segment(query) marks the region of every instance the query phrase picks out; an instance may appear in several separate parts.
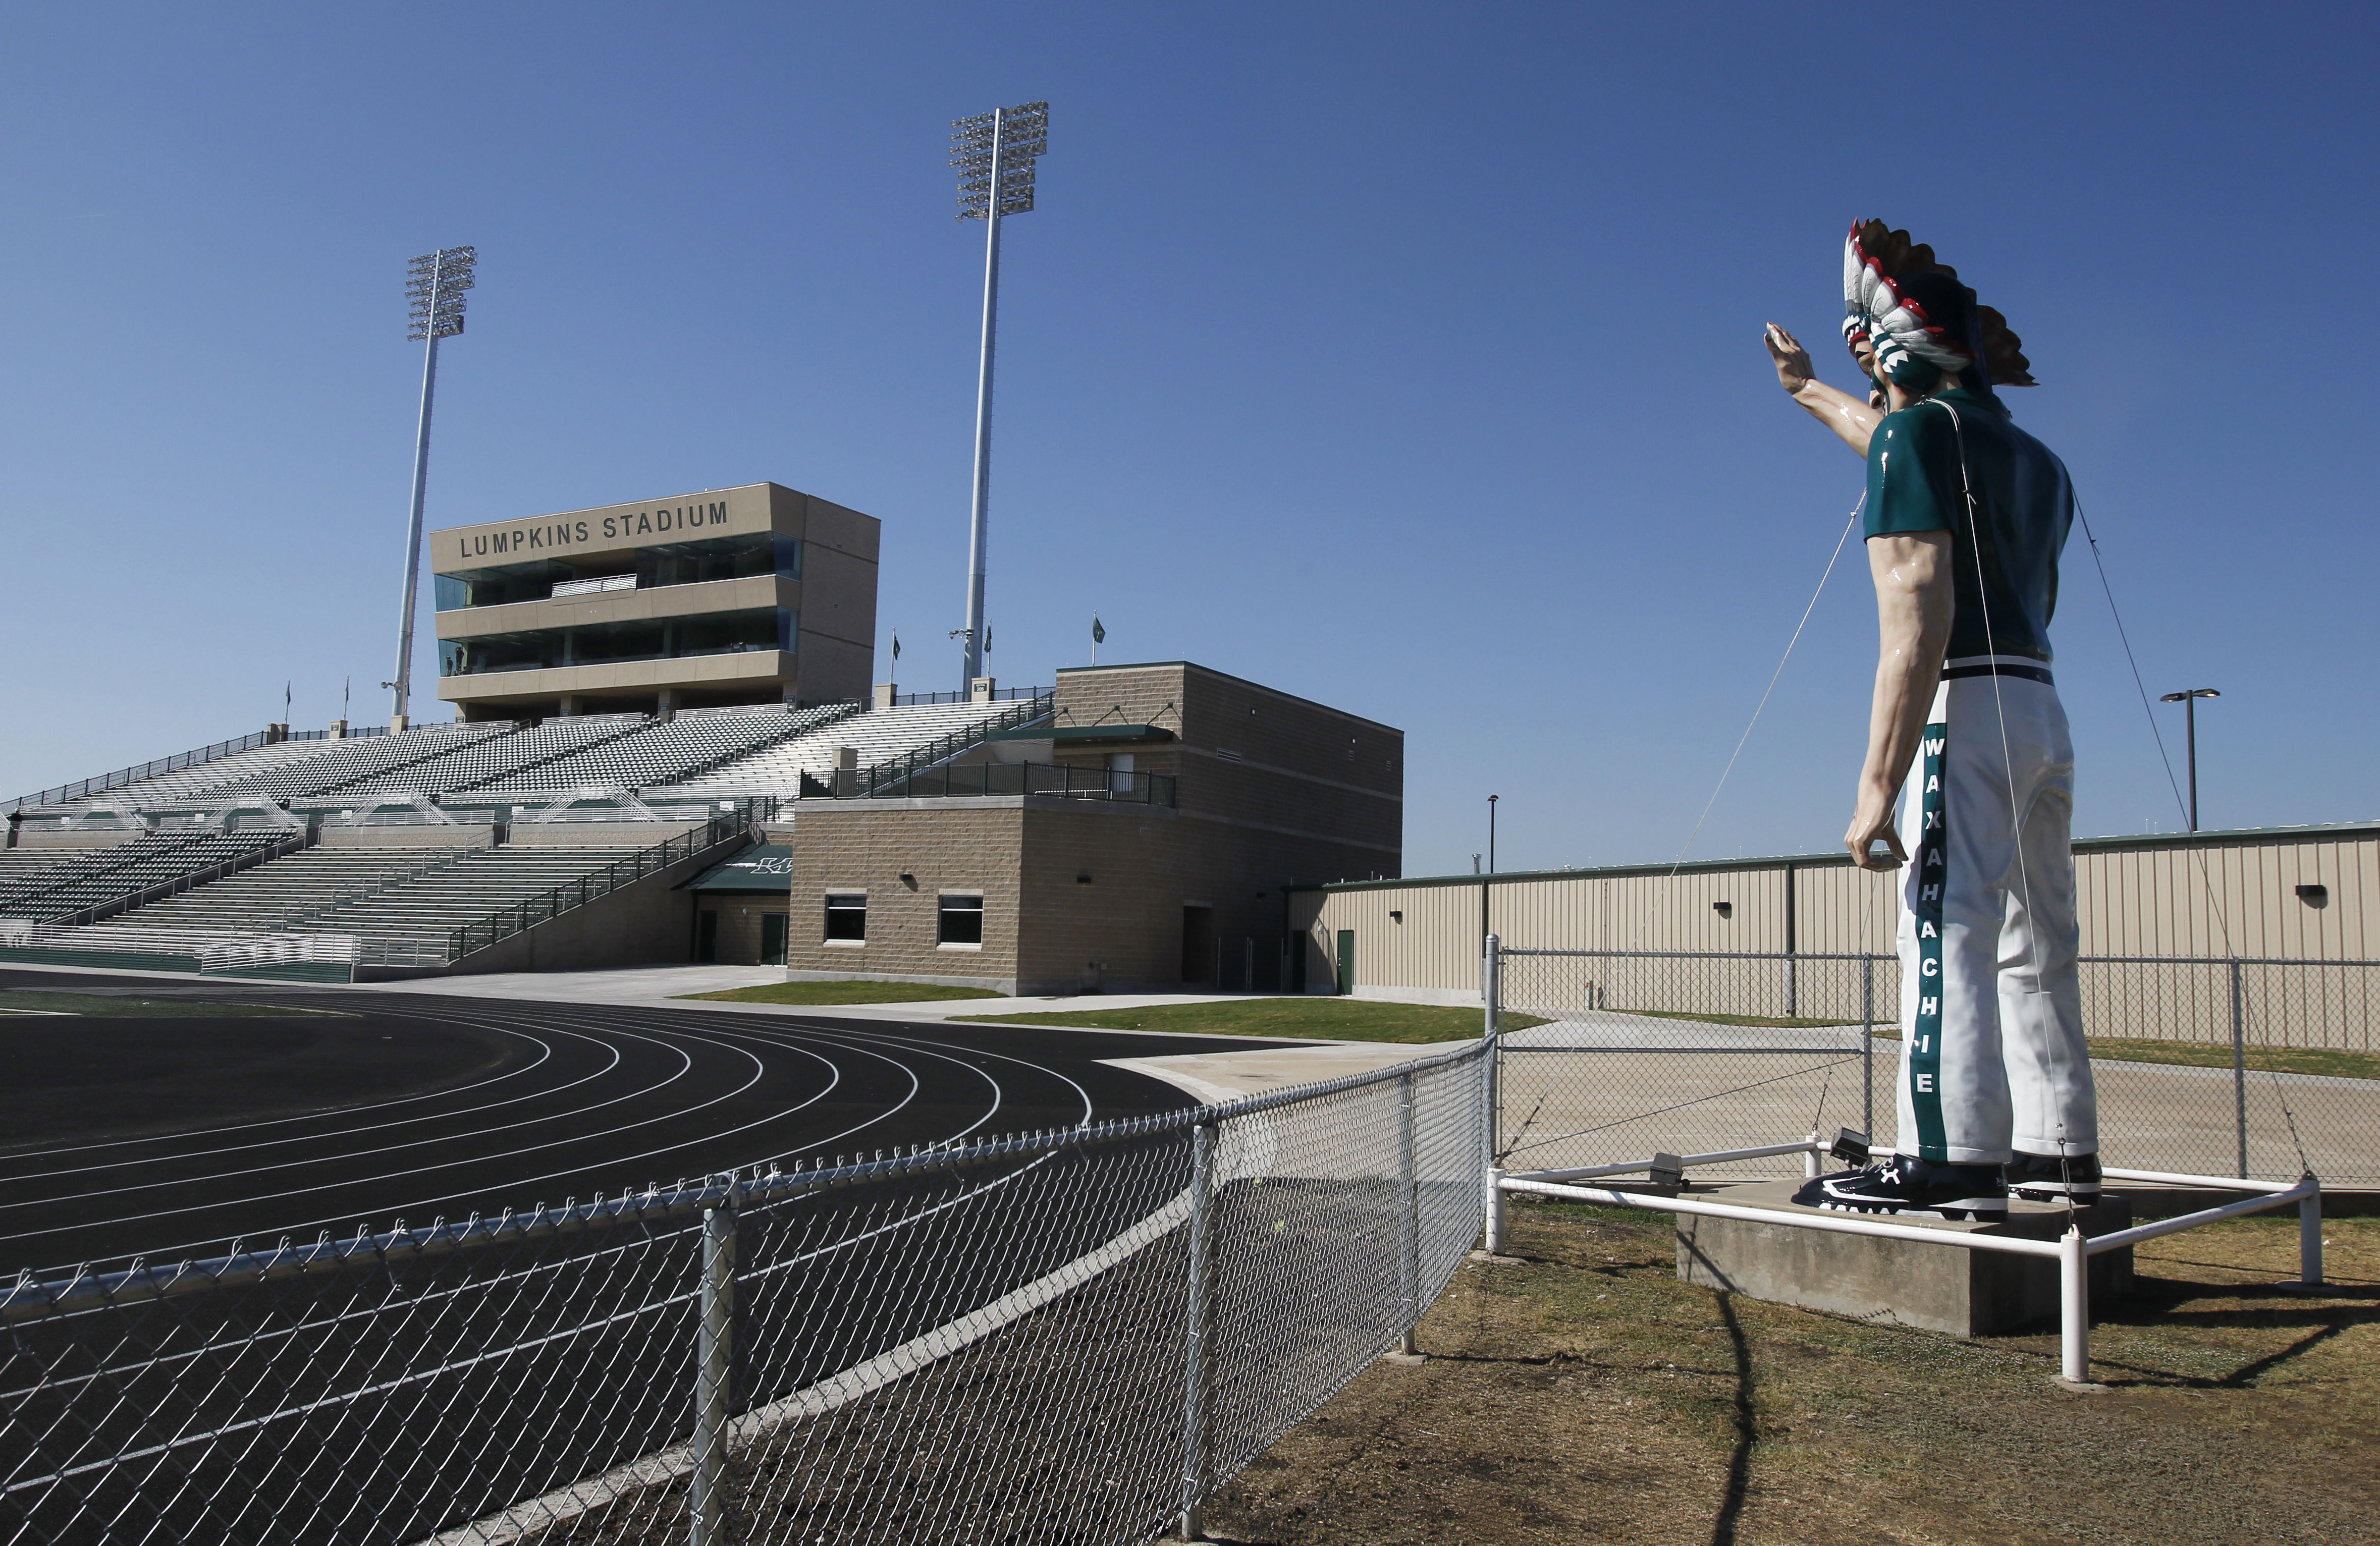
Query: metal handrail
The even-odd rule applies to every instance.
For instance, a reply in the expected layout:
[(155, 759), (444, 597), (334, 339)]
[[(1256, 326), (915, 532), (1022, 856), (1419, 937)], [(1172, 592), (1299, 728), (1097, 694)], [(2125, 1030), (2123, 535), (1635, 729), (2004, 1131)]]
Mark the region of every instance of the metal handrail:
[(972, 748), (998, 731), (1026, 724), (1054, 712), (1054, 688), (1036, 691), (1036, 695), (1018, 708), (1010, 710), (960, 731), (952, 731), (898, 758), (859, 770), (869, 791), (886, 782), (903, 779)]
[(148, 778), (182, 769), (275, 743), (271, 731), (262, 731), (100, 776), (56, 786), (33, 794), (0, 802), (0, 813), (18, 811), (29, 807), (66, 803), (128, 785)]
[(668, 866), (729, 842), (756, 838), (759, 823), (767, 819), (759, 802), (746, 802), (735, 812), (714, 815), (699, 829), (638, 851), (588, 876), (506, 906), (483, 918), (449, 932), (445, 960), (449, 964), (589, 902)]
[[(924, 693), (895, 694), (892, 701), (892, 707), (922, 707), (980, 701), (969, 691), (955, 691), (945, 693)], [(989, 701), (1023, 701), (1054, 694), (1054, 688), (1030, 687), (992, 691), (989, 695)]]
[[(1592, 958), (1893, 961), (1900, 958), (1893, 952), (1748, 951), (1545, 948), (1505, 947), (1501, 954), (1512, 956)], [(2082, 964), (2148, 964), (2333, 966), (2380, 966), (2380, 960), (2351, 958), (2212, 956), (2082, 955), (2075, 958)]]
[(283, 839), (234, 855), (216, 864), (162, 881), (141, 890), (91, 906), (77, 912), (43, 921), (53, 926), (80, 926), (93, 924), (299, 851), (313, 844), (320, 835), (310, 827), (294, 831)]
[(981, 762), (921, 768), (895, 780), (868, 784), (864, 773), (844, 769), (828, 778), (806, 772), (802, 778), (805, 797), (880, 799), (1043, 796), (1175, 807), (1179, 781), (1174, 776), (1057, 764)]

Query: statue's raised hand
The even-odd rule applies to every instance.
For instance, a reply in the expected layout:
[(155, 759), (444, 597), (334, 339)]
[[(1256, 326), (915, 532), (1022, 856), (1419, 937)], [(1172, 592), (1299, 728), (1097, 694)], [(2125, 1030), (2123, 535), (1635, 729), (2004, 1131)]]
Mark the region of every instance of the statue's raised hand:
[(1764, 343), (1777, 369), (1780, 383), (1789, 393), (1798, 394), (1811, 383), (1814, 372), (1810, 356), (1805, 348), (1786, 330), (1775, 323), (1768, 323), (1764, 333)]

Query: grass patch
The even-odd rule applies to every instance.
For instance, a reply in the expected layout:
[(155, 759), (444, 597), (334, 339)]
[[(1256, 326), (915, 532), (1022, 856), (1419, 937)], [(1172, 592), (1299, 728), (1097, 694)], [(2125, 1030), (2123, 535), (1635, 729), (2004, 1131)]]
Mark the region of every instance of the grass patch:
[(1821, 1028), (1860, 1025), (1861, 1021), (1844, 1019), (1758, 1016), (1641, 1009), (1625, 1011), (1600, 1011), (1733, 1026), (1779, 1028)]
[(834, 1005), (933, 1001), (1006, 996), (991, 990), (913, 984), (845, 980), (816, 982), (784, 982), (674, 996), (678, 998), (736, 1002), (800, 1005)]
[[(2275, 1071), (2334, 1077), (2380, 1080), (2380, 1055), (2342, 1050), (2249, 1045), (2245, 1050), (2244, 1062), (2249, 1071)], [(2094, 1058), (2227, 1069), (2233, 1067), (2232, 1050), (2228, 1045), (2158, 1040), (2090, 1037), (2086, 1040)], [(1877, 1039), (1899, 1041), (1898, 1028), (1886, 1026), (1873, 1033)]]
[(0, 1020), (16, 1016), (65, 1015), (91, 1018), (237, 1018), (334, 1013), (330, 1011), (257, 1005), (227, 1003), (212, 999), (144, 998), (109, 995), (0, 988)]
[[(1481, 1033), (1482, 1011), (1459, 1007), (1411, 1005), (1336, 997), (1291, 997), (1154, 1006), (1120, 1009), (951, 1017), (959, 1021), (1288, 1039), (1311, 1038), (1424, 1045), (1476, 1036)], [(1508, 1013), (1503, 1018), (1506, 1029), (1516, 1030), (1548, 1022), (1539, 1017)]]
[[(2079, 1398), (2056, 1388), (2057, 1333), (1966, 1341), (1754, 1300), (1677, 1282), (1671, 1221), (1632, 1212), (1514, 1202), (1509, 1263), (1464, 1265), (1418, 1330), (1426, 1364), (1376, 1364), (1238, 1476), (1208, 1508), (1214, 1536), (1277, 1546), (1543, 1545), (1554, 1541), (1689, 1546), (1894, 1541), (1914, 1546), (2076, 1546), (2087, 1542), (2196, 1546), (2371, 1540), (2380, 1477), (2380, 1220), (2325, 1219), (2332, 1293), (2301, 1299), (2272, 1286), (2296, 1272), (2295, 1218), (2243, 1219), (2136, 1246), (2136, 1293), (2094, 1308), (2093, 1373), (2114, 1392)], [(1958, 1455), (1955, 1487), (1911, 1458), (1912, 1432)]]

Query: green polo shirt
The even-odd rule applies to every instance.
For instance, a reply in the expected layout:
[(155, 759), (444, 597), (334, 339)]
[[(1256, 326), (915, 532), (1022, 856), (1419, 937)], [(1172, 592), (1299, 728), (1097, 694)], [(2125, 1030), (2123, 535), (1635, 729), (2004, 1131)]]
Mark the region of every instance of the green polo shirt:
[[(2067, 469), (2054, 453), (2016, 426), (1998, 401), (1958, 387), (1884, 418), (1870, 441), (1864, 536), (1947, 531), (1952, 535), (1956, 610), (1948, 658), (2010, 654), (2046, 661), (2052, 658), (2047, 631), (2057, 603), (2058, 559), (2073, 519), (2073, 497)], [(1974, 497), (1974, 519), (1967, 518), (1967, 488)], [(1961, 446), (1963, 439), (1966, 476), (1962, 486)]]

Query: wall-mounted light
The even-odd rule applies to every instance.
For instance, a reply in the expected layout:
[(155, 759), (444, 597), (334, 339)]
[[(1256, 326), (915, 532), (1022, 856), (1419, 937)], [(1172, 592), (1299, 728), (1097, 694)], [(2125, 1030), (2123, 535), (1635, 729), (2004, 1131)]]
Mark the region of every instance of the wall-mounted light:
[(1389, 915), (1393, 922), (1401, 924), (1403, 921), (1403, 912), (1400, 910), (1390, 910)]
[(919, 884), (915, 874), (904, 872), (897, 877), (906, 888), (916, 892), (919, 888)]
[(1075, 880), (1077, 884), (1092, 885), (1092, 876), (1087, 873), (1081, 873), (1076, 876)]
[(2325, 884), (2299, 884), (2294, 888), (2295, 895), (2309, 906), (2318, 909), (2326, 908), (2330, 897)]
[(1720, 918), (1731, 920), (1732, 914), (1732, 902), (1722, 900), (1712, 902), (1712, 909)]

